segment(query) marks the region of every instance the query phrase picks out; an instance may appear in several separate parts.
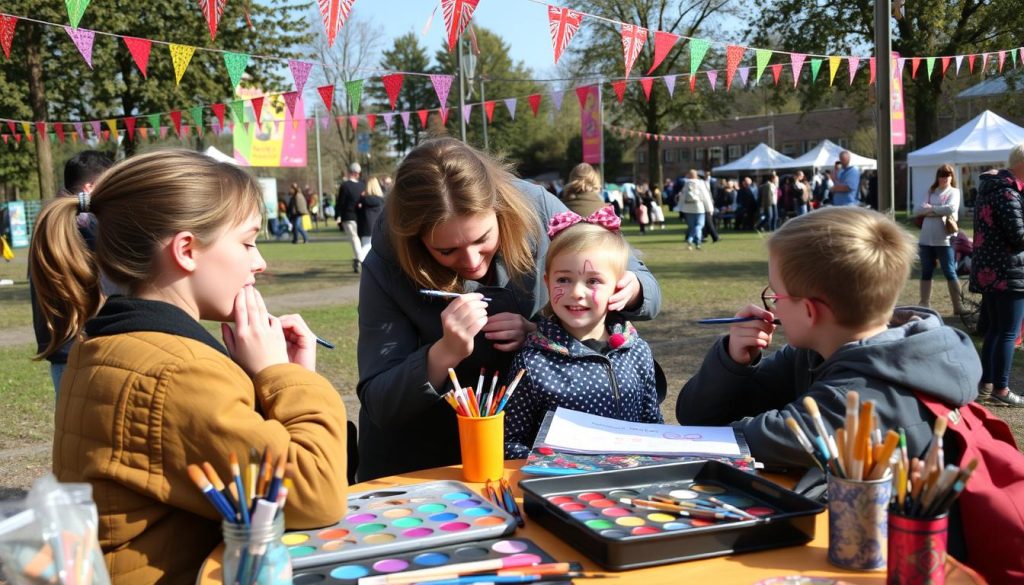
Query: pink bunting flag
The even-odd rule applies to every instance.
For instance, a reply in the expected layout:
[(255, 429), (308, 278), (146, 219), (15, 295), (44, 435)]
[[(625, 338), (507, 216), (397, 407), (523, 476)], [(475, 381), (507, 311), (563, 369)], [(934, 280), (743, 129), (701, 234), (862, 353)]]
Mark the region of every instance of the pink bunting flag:
[(86, 138), (84, 128), (84, 124), (81, 122), (74, 122), (75, 131), (77, 135), (83, 142)]
[(627, 82), (626, 80), (618, 80), (612, 82), (612, 86), (615, 93), (617, 97), (618, 103), (622, 103), (623, 100)]
[(199, 6), (208, 24), (211, 40), (215, 40), (218, 25), (227, 0), (199, 0)]
[(353, 4), (355, 0), (318, 0), (321, 18), (324, 25), (328, 40), (328, 46), (332, 47), (335, 41), (337, 34), (344, 25), (350, 13)]
[(531, 94), (527, 99), (533, 114), (536, 117), (538, 113), (539, 107), (542, 97), (540, 94)]
[(320, 122), (320, 126), (322, 130), (326, 130), (329, 128), (330, 120), (331, 120), (330, 116), (317, 116)]
[(647, 34), (647, 29), (636, 25), (622, 23), (621, 28), (621, 39), (625, 64), (625, 77), (629, 77), (632, 68), (646, 40)]
[(554, 63), (557, 63), (562, 53), (569, 43), (571, 39), (576, 33), (582, 21), (583, 14), (564, 7), (549, 6), (548, 9), (549, 29), (554, 53)]
[(358, 127), (358, 116), (356, 115), (349, 115), (348, 120), (353, 131), (357, 131)]
[(165, 126), (161, 126), (159, 129), (159, 135), (160, 139), (166, 139), (168, 134), (169, 129)]
[(970, 74), (974, 74), (974, 66), (976, 58), (976, 54), (969, 54), (968, 57), (969, 70)]
[(989, 60), (990, 54), (986, 52), (982, 54), (982, 62), (981, 73), (984, 75), (987, 71), (987, 65)]
[(317, 90), (323, 101), (327, 112), (330, 113), (332, 108), (334, 89), (333, 85), (319, 86)]
[(732, 81), (745, 52), (746, 48), (741, 46), (733, 45), (727, 46), (726, 59), (726, 84), (727, 90), (731, 90)]
[[(91, 125), (94, 137), (99, 137), (101, 134), (101, 122), (98, 120), (89, 121)], [(179, 114), (180, 117), (180, 111)]]
[(860, 58), (855, 56), (849, 56), (848, 59), (849, 79), (849, 83), (852, 85), (859, 66)]
[(295, 115), (295, 108), (300, 94), (296, 90), (291, 92), (287, 92), (283, 94), (283, 98), (285, 102), (288, 112), (294, 119)]
[(387, 130), (391, 130), (393, 124), (394, 112), (390, 112), (388, 113), (383, 113), (382, 118)]
[(667, 75), (663, 78), (667, 88), (670, 98), (674, 97), (674, 91), (676, 83), (677, 75), (673, 74), (671, 75)]
[(652, 77), (642, 77), (640, 81), (646, 101), (649, 101), (651, 93), (653, 86), (653, 81), (654, 81)]
[(718, 71), (716, 70), (708, 70), (706, 73), (710, 85), (712, 89), (712, 92), (716, 90)]
[(740, 76), (742, 86), (745, 87), (748, 85), (749, 71), (750, 67), (741, 67), (737, 70)]
[(504, 103), (509, 113), (511, 119), (515, 121), (515, 116), (517, 105), (517, 98), (504, 98)]
[(480, 0), (441, 0), (441, 4), (442, 12), (448, 36), (448, 40), (449, 52), (453, 51), (458, 39), (468, 24)]
[(14, 36), (17, 20), (16, 16), (0, 15), (0, 46), (8, 60), (10, 57), (10, 52)]
[(65, 30), (70, 37), (90, 68), (92, 68), (92, 54), (95, 32), (90, 30), (84, 29), (72, 28), (69, 26), (64, 26)]
[[(133, 116), (129, 116), (124, 118), (125, 125), (129, 139), (130, 140), (134, 141), (134, 137), (137, 119)], [(64, 132), (60, 129), (59, 133), (62, 137)], [(59, 123), (57, 126), (60, 127)], [(61, 140), (63, 143), (63, 138)]]
[(427, 128), (427, 122), (429, 111), (425, 109), (422, 109), (417, 111), (418, 116), (420, 121), (420, 127), (424, 129)]
[(562, 104), (564, 96), (564, 92), (560, 90), (558, 91), (554, 91), (550, 93), (550, 98), (555, 107), (555, 111), (560, 111)]
[(258, 125), (260, 125), (262, 108), (264, 103), (264, 96), (255, 97), (250, 99), (254, 114), (254, 122)]
[(446, 104), (454, 76), (442, 74), (431, 74), (430, 79), (437, 95), (439, 101), (442, 106)]
[(488, 123), (492, 122), (495, 106), (495, 101), (491, 100), (484, 103), (484, 108)]
[(869, 85), (875, 83), (876, 79), (876, 60), (874, 56), (869, 59)]
[(768, 66), (772, 74), (774, 82), (774, 85), (778, 85), (781, 75), (783, 65), (779, 63)]
[(411, 112), (407, 111), (400, 112), (400, 117), (402, 121), (405, 128), (408, 129), (410, 126), (410, 113)]
[(401, 73), (394, 73), (392, 74), (384, 75), (381, 79), (389, 99), (390, 106), (393, 110), (395, 108), (396, 102), (404, 81), (404, 75)]
[(654, 58), (653, 63), (647, 74), (650, 75), (662, 62), (667, 56), (679, 38), (679, 35), (669, 33), (660, 31), (655, 31), (654, 46)]
[(462, 119), (465, 124), (469, 124), (472, 108), (472, 104), (465, 104), (465, 107), (461, 110)]
[(301, 94), (308, 79), (313, 64), (312, 63), (295, 60), (289, 60), (289, 66), (297, 92)]
[(791, 56), (791, 66), (793, 78), (793, 84), (795, 88), (798, 84), (802, 69), (807, 55), (799, 53), (793, 53)]

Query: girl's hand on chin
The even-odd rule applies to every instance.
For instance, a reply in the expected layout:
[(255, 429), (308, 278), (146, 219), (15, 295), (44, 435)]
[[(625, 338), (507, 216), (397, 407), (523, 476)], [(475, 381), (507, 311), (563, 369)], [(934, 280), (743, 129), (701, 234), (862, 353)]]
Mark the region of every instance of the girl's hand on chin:
[(251, 376), (272, 365), (289, 363), (288, 348), (281, 322), (278, 318), (270, 316), (260, 293), (251, 286), (246, 286), (235, 296), (234, 309), (234, 328), (225, 322), (221, 325), (223, 338), (229, 353), (236, 362)]
[(289, 362), (301, 365), (311, 371), (315, 371), (316, 359), (316, 336), (304, 321), (299, 314), (289, 314), (278, 317), (287, 343), (287, 350)]

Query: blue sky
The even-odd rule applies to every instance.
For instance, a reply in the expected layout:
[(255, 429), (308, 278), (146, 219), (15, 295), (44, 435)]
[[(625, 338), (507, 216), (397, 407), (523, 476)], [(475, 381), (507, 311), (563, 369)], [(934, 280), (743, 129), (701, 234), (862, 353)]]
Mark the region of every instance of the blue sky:
[[(473, 23), (493, 31), (500, 35), (510, 46), (510, 56), (515, 60), (524, 62), (533, 72), (535, 76), (545, 77), (554, 75), (553, 53), (549, 36), (546, 5), (524, 0), (485, 0), (480, 2), (473, 16)], [(353, 15), (371, 19), (384, 30), (385, 36), (381, 41), (382, 51), (392, 46), (393, 39), (411, 31), (418, 35), (432, 57), (434, 53), (445, 41), (446, 33), (439, 0), (357, 0), (353, 6)], [(435, 7), (437, 8), (429, 31), (426, 36), (420, 36)]]

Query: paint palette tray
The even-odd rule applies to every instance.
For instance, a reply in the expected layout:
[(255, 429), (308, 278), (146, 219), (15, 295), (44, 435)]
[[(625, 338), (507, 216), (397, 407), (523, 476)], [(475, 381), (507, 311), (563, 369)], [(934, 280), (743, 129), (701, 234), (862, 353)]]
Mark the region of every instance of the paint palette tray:
[(348, 509), (344, 518), (336, 524), (322, 529), (288, 532), (281, 538), (289, 550), (293, 568), (301, 568), (400, 553), (451, 544), (501, 537), (512, 533), (517, 525), (515, 519), (461, 482), (453, 481), (436, 481), (384, 488), (348, 495)]
[(515, 555), (533, 555), (535, 563), (551, 563), (557, 561), (530, 540), (521, 538), (509, 538), (478, 541), (388, 555), (341, 563), (328, 564), (296, 570), (293, 577), (293, 585), (322, 584), (326, 585), (355, 584), (361, 578), (444, 566), (448, 565), (509, 557)]
[[(815, 515), (825, 510), (823, 506), (766, 480), (716, 461), (701, 461), (599, 472), (584, 475), (531, 479), (518, 483), (524, 494), (525, 511), (533, 519), (607, 569), (620, 570), (807, 543), (814, 538)], [(667, 494), (676, 499), (699, 501), (711, 496), (743, 510), (758, 519), (731, 521), (714, 521), (683, 517), (673, 513), (621, 503), (621, 499), (647, 499), (656, 494)]]

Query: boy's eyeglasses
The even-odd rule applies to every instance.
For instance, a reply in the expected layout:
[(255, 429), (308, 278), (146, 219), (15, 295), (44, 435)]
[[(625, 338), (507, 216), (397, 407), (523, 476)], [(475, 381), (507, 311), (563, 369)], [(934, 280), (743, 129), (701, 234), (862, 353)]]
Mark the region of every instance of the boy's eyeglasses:
[(761, 294), (761, 299), (765, 310), (771, 311), (775, 308), (775, 304), (777, 300), (806, 298), (814, 302), (818, 302), (826, 306), (829, 306), (827, 302), (815, 297), (803, 297), (792, 295), (781, 295), (774, 292), (768, 284), (763, 290)]

